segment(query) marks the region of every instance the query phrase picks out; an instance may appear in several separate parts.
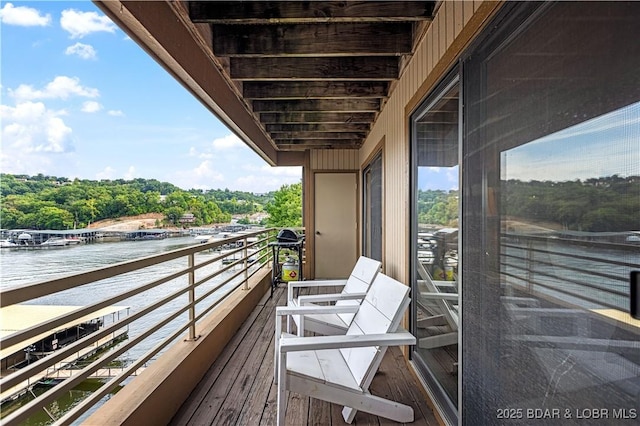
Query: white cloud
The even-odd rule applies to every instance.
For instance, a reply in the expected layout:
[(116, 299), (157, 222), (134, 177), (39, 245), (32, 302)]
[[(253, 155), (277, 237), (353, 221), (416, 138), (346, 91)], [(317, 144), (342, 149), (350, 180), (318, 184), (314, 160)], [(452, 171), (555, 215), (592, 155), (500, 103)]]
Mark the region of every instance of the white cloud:
[(61, 27), (70, 34), (71, 38), (81, 38), (95, 32), (105, 32), (114, 33), (116, 29), (115, 25), (107, 16), (99, 14), (95, 12), (84, 12), (70, 9), (62, 11), (60, 21)]
[(23, 102), (14, 107), (0, 105), (0, 116), (2, 120), (2, 129), (3, 149), (16, 149), (23, 153), (42, 152), (60, 153), (72, 150), (70, 136), (73, 130), (68, 127), (55, 111), (47, 110), (44, 104), (40, 102)]
[(56, 164), (51, 155), (56, 157), (73, 152), (73, 147), (71, 138), (72, 130), (62, 119), (59, 112), (47, 109), (42, 102), (23, 102), (14, 107), (4, 105), (0, 105), (1, 137), (2, 141), (1, 162), (1, 170), (8, 173), (27, 173), (32, 174), (35, 169), (43, 172), (52, 171), (49, 167)]
[(102, 171), (98, 172), (95, 176), (97, 180), (112, 180), (115, 175), (116, 170), (109, 166), (106, 166)]
[(178, 171), (167, 177), (168, 180), (180, 188), (189, 189), (200, 189), (219, 188), (226, 181), (225, 177), (210, 160), (204, 160), (191, 169), (187, 170)]
[(230, 134), (221, 138), (215, 139), (212, 143), (213, 148), (218, 150), (229, 149), (235, 147), (244, 146), (243, 142), (234, 134)]
[(109, 110), (107, 113), (108, 115), (113, 116), (121, 117), (125, 115), (124, 114), (121, 110)]
[(83, 59), (87, 60), (92, 59), (96, 59), (97, 56), (96, 51), (91, 45), (89, 45), (77, 42), (73, 45), (66, 48), (65, 53), (67, 55), (76, 55)]
[(45, 26), (49, 25), (51, 21), (51, 17), (49, 14), (43, 15), (36, 9), (24, 6), (15, 7), (12, 3), (7, 3), (0, 10), (0, 22), (7, 25), (28, 26)]
[(102, 109), (102, 105), (99, 103), (95, 101), (87, 101), (83, 103), (82, 107), (82, 111), (88, 113), (94, 113), (99, 111)]
[(210, 159), (214, 158), (214, 157), (213, 153), (209, 152), (199, 152), (198, 149), (192, 146), (187, 154), (188, 157), (195, 157), (201, 159)]
[(198, 180), (205, 179), (209, 181), (224, 181), (224, 176), (218, 171), (214, 170), (212, 162), (208, 160), (206, 160), (201, 163), (196, 168), (192, 170), (194, 177)]
[(129, 180), (131, 180), (135, 178), (137, 174), (134, 166), (130, 166), (127, 171), (124, 175), (124, 179)]
[(292, 177), (281, 175), (283, 176), (273, 175), (252, 175), (237, 177), (232, 185), (232, 187), (236, 190), (258, 193), (264, 193), (278, 189), (286, 184), (288, 185), (299, 182), (301, 179), (292, 179)]
[(176, 172), (167, 177), (173, 183), (181, 188), (190, 189), (232, 188), (238, 190), (261, 193), (279, 189), (282, 185), (300, 182), (302, 174), (301, 167), (271, 167), (261, 159), (234, 134), (228, 134), (224, 136), (214, 139), (212, 143), (201, 147), (197, 145), (192, 146), (185, 152), (183, 157), (185, 161), (199, 160), (192, 168)]
[(9, 89), (9, 94), (18, 101), (41, 99), (56, 99), (54, 98), (66, 99), (72, 95), (93, 98), (100, 96), (98, 89), (81, 86), (77, 77), (57, 76), (41, 90), (34, 89), (31, 85), (21, 84), (17, 89)]

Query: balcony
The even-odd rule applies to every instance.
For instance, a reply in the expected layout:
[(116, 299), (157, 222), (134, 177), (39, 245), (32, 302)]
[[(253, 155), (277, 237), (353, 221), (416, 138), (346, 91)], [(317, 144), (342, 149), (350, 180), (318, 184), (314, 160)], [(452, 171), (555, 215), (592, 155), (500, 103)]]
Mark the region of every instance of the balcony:
[[(260, 302), (206, 373), (201, 382), (197, 385), (171, 421), (171, 425), (201, 424), (275, 424), (277, 387), (273, 383), (273, 322), (275, 307), (286, 304), (286, 293), (282, 286), (274, 292), (274, 297)], [(432, 425), (438, 424), (413, 373), (408, 368), (404, 357), (398, 348), (390, 348), (371, 386), (372, 393), (390, 398), (413, 407), (415, 415), (415, 424)], [(344, 424), (341, 414), (342, 407), (292, 393), (288, 399), (287, 424), (297, 425), (316, 424)], [(355, 419), (355, 424), (383, 424), (386, 420), (359, 411)]]
[[(112, 279), (123, 277), (136, 284), (112, 296), (2, 338), (2, 348), (15, 347), (18, 354), (36, 337), (70, 323), (77, 322), (111, 306), (126, 304), (143, 294), (144, 304), (130, 305), (130, 315), (103, 324), (99, 330), (63, 347), (21, 369), (4, 368), (2, 381), (3, 401), (31, 391), (34, 385), (43, 380), (66, 378), (20, 408), (3, 413), (3, 425), (19, 424), (51, 404), (89, 378), (106, 375), (105, 383), (70, 410), (60, 416), (48, 413), (57, 423), (110, 424), (188, 424), (209, 423), (270, 424), (276, 415), (276, 388), (273, 384), (273, 326), (275, 306), (287, 303), (284, 286), (277, 287), (271, 296), (271, 251), (267, 243), (274, 238), (274, 230), (264, 230), (129, 261), (79, 274), (3, 291), (0, 296), (2, 308), (33, 301), (39, 297), (108, 283)], [(371, 387), (372, 393), (389, 397), (414, 407), (417, 424), (438, 424), (417, 379), (400, 350), (389, 350)], [(291, 394), (288, 406), (287, 421), (293, 424), (324, 423), (324, 419), (340, 419), (340, 409), (329, 404)], [(124, 330), (128, 330), (128, 338), (101, 352), (83, 364), (72, 360), (75, 355), (88, 352), (101, 340)], [(154, 324), (143, 329), (134, 324), (147, 316)], [(379, 422), (360, 412), (355, 421)], [(150, 269), (158, 271), (150, 281), (143, 281)], [(133, 359), (123, 356), (133, 351), (142, 355)], [(120, 368), (109, 369), (120, 358)]]

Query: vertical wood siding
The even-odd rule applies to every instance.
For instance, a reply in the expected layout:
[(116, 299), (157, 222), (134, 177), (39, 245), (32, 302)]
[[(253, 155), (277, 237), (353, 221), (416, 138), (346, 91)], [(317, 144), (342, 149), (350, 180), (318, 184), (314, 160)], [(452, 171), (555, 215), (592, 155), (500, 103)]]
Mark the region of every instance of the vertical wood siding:
[(337, 149), (333, 150), (311, 150), (311, 170), (355, 170), (359, 169), (359, 157), (358, 150), (344, 149)]
[[(378, 118), (359, 153), (355, 166), (349, 161), (350, 168), (362, 168), (380, 140), (385, 138), (384, 207), (385, 211), (384, 248), (385, 269), (386, 273), (406, 283), (409, 279), (410, 229), (410, 197), (409, 118), (405, 110), (408, 104), (461, 33), (484, 1), (451, 1), (447, 0), (440, 7), (427, 32)], [(312, 153), (312, 167), (325, 169), (336, 167), (334, 159)]]

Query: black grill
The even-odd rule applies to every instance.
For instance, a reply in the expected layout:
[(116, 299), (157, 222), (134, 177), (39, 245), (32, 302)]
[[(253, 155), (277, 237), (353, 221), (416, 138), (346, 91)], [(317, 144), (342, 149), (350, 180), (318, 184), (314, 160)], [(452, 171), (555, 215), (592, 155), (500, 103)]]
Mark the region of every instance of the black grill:
[(302, 237), (301, 237), (294, 231), (290, 229), (285, 229), (280, 230), (276, 238), (280, 243), (296, 243), (300, 241)]

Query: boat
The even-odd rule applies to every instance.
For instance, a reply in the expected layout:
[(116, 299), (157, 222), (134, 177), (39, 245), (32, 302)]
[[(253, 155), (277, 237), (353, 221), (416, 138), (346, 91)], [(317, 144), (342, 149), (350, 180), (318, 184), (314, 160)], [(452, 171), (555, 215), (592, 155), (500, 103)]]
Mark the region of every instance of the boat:
[(80, 244), (84, 241), (83, 240), (82, 238), (72, 237), (68, 237), (70, 238), (64, 238), (65, 242), (66, 240), (67, 245), (75, 245)]
[(45, 241), (40, 244), (42, 246), (57, 247), (61, 246), (65, 246), (66, 244), (62, 238), (58, 237), (52, 237)]
[(33, 241), (31, 235), (25, 232), (19, 234), (17, 238), (18, 240), (18, 244), (21, 246), (28, 246), (33, 245)]
[(215, 237), (212, 235), (196, 235), (194, 238), (196, 242), (203, 244), (209, 242), (210, 238), (211, 239)]
[(40, 244), (40, 246), (58, 247), (65, 246), (76, 245), (81, 243), (81, 240), (77, 238), (52, 237)]
[(6, 248), (19, 247), (19, 245), (12, 241), (8, 239), (4, 239), (0, 240), (0, 248)]

